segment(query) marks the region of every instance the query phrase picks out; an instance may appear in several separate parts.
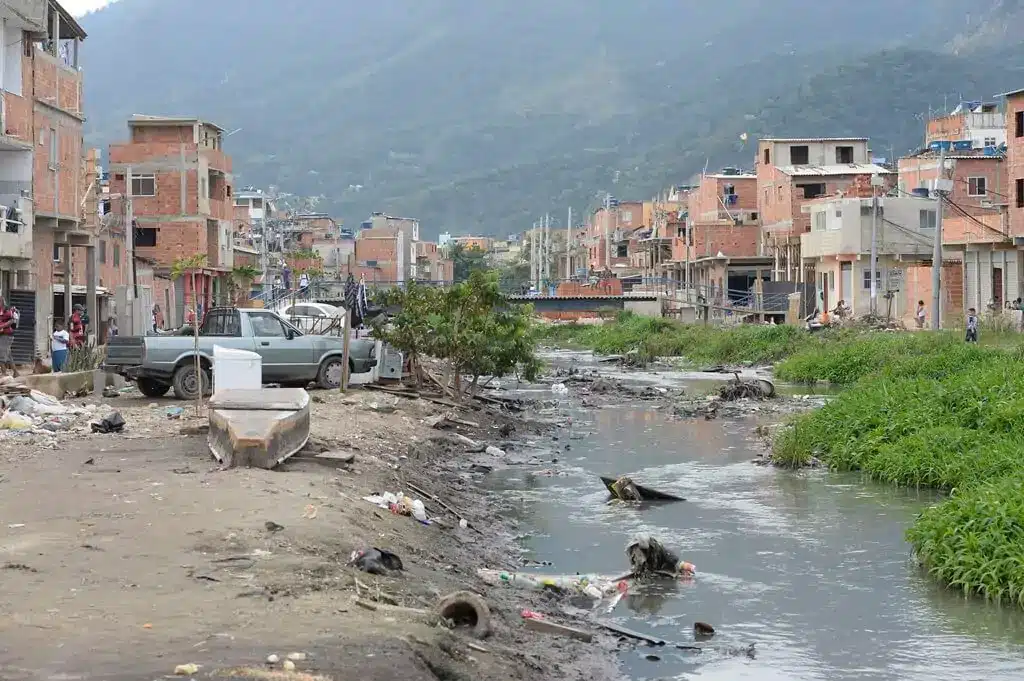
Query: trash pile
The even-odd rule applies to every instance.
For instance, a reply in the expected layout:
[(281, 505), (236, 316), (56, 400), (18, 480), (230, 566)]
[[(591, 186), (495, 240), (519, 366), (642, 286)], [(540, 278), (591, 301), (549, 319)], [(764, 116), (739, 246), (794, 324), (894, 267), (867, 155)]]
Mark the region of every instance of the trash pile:
[(578, 595), (585, 595), (597, 602), (627, 591), (628, 585), (625, 580), (592, 575), (549, 575), (488, 569), (479, 569), (476, 574), (483, 582), (491, 586), (506, 585), (528, 589), (546, 591), (565, 596)]
[(639, 534), (633, 538), (627, 546), (626, 553), (632, 568), (631, 577), (635, 579), (648, 579), (655, 576), (682, 577), (692, 577), (696, 571), (695, 566), (689, 562), (680, 560), (676, 554), (665, 547), (656, 539), (647, 534)]
[(430, 520), (427, 516), (423, 502), (418, 499), (414, 499), (402, 493), (384, 492), (363, 497), (363, 500), (396, 514), (411, 517), (424, 524), (430, 524)]
[(762, 400), (773, 397), (775, 393), (774, 385), (771, 381), (761, 378), (749, 380), (741, 379), (738, 373), (734, 373), (734, 379), (721, 386), (718, 391), (718, 396), (724, 401), (734, 401), (743, 399)]
[(0, 398), (0, 408), (2, 412), (0, 419), (0, 431), (20, 433), (50, 434), (74, 429), (81, 424), (82, 418), (95, 416), (95, 407), (75, 407), (61, 404), (59, 400), (47, 394), (21, 386), (5, 385), (5, 393)]

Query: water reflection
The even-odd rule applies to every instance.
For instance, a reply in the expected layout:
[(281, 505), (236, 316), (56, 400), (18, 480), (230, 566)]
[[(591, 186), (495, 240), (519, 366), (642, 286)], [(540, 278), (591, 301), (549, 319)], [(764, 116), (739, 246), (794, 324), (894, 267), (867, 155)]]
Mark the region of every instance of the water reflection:
[[(574, 433), (589, 433), (562, 456), (565, 476), (530, 475), (521, 470), (496, 472), (489, 484), (508, 490), (512, 515), (530, 535), (525, 542), (533, 559), (551, 561), (548, 573), (622, 573), (627, 566), (624, 548), (631, 533), (649, 531), (698, 567), (694, 584), (647, 584), (628, 595), (610, 617), (625, 626), (675, 642), (691, 640), (694, 620), (711, 622), (719, 632), (714, 642), (736, 647), (757, 641), (756, 660), (711, 652), (698, 655), (658, 648), (659, 661), (644, 659), (650, 649), (623, 648), (623, 668), (635, 678), (891, 680), (928, 679), (956, 674), (959, 678), (1024, 679), (1024, 611), (968, 600), (936, 587), (912, 564), (903, 534), (917, 512), (940, 497), (933, 493), (868, 484), (859, 475), (836, 475), (821, 471), (789, 472), (749, 464), (759, 445), (750, 439), (749, 424), (675, 419), (647, 405), (621, 407), (572, 411)], [(688, 501), (644, 508), (609, 503), (598, 475), (630, 474), (639, 483), (685, 497)]]

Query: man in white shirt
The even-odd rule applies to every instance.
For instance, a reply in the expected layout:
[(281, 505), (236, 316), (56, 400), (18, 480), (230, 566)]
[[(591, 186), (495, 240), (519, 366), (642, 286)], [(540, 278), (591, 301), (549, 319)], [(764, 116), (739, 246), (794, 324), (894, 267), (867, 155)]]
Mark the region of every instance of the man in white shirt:
[(66, 364), (68, 355), (68, 346), (70, 342), (70, 335), (64, 328), (63, 322), (58, 320), (54, 324), (54, 330), (51, 339), (51, 348), (52, 368), (53, 372), (61, 372)]

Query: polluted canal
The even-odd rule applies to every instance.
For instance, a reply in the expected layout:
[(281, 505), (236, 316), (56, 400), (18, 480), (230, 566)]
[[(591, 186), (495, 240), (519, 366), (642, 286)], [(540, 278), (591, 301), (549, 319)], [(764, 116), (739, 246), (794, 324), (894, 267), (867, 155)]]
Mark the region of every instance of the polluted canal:
[[(637, 532), (657, 538), (697, 568), (693, 581), (664, 581), (632, 587), (609, 614), (596, 616), (670, 643), (659, 647), (622, 643), (621, 656), (624, 672), (633, 679), (933, 679), (955, 674), (962, 679), (1024, 679), (1024, 611), (966, 599), (936, 586), (912, 564), (904, 533), (915, 515), (936, 496), (867, 482), (857, 475), (840, 475), (818, 470), (792, 472), (751, 463), (764, 449), (754, 436), (754, 418), (679, 418), (661, 403), (608, 396), (599, 402), (579, 397), (586, 389), (571, 384), (567, 395), (538, 385), (532, 395), (558, 400), (557, 415), (572, 421), (552, 438), (531, 443), (539, 457), (558, 460), (547, 469), (514, 468), (493, 472), (488, 480), (520, 527), (528, 559), (545, 564), (533, 570), (544, 574), (621, 576), (630, 569), (624, 547)], [(684, 497), (686, 501), (640, 507), (613, 501), (598, 476), (627, 475), (643, 485)], [(626, 373), (639, 386), (659, 383), (685, 389), (688, 394), (707, 391), (713, 382), (687, 380), (687, 375)], [(698, 621), (715, 625), (713, 647), (697, 652), (679, 649), (670, 644), (694, 644), (693, 624)], [(548, 358), (555, 364), (594, 365), (587, 355), (560, 353)], [(753, 659), (740, 651), (756, 643)]]

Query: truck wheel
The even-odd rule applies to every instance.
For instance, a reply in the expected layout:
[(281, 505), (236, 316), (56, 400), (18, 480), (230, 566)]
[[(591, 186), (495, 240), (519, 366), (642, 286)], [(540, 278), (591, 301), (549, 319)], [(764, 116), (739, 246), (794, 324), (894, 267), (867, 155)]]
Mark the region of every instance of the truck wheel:
[(339, 358), (335, 357), (327, 360), (322, 363), (317, 377), (317, 385), (323, 389), (331, 390), (340, 388), (342, 380), (343, 361)]
[(200, 370), (201, 378), (196, 376), (196, 369), (191, 359), (187, 364), (180, 367), (175, 371), (173, 378), (173, 388), (176, 398), (184, 400), (194, 400), (199, 396), (200, 380), (203, 394), (208, 394), (210, 390), (210, 377), (207, 371)]
[(161, 382), (151, 378), (138, 378), (137, 385), (139, 390), (145, 397), (156, 398), (162, 397), (172, 388), (169, 384)]

